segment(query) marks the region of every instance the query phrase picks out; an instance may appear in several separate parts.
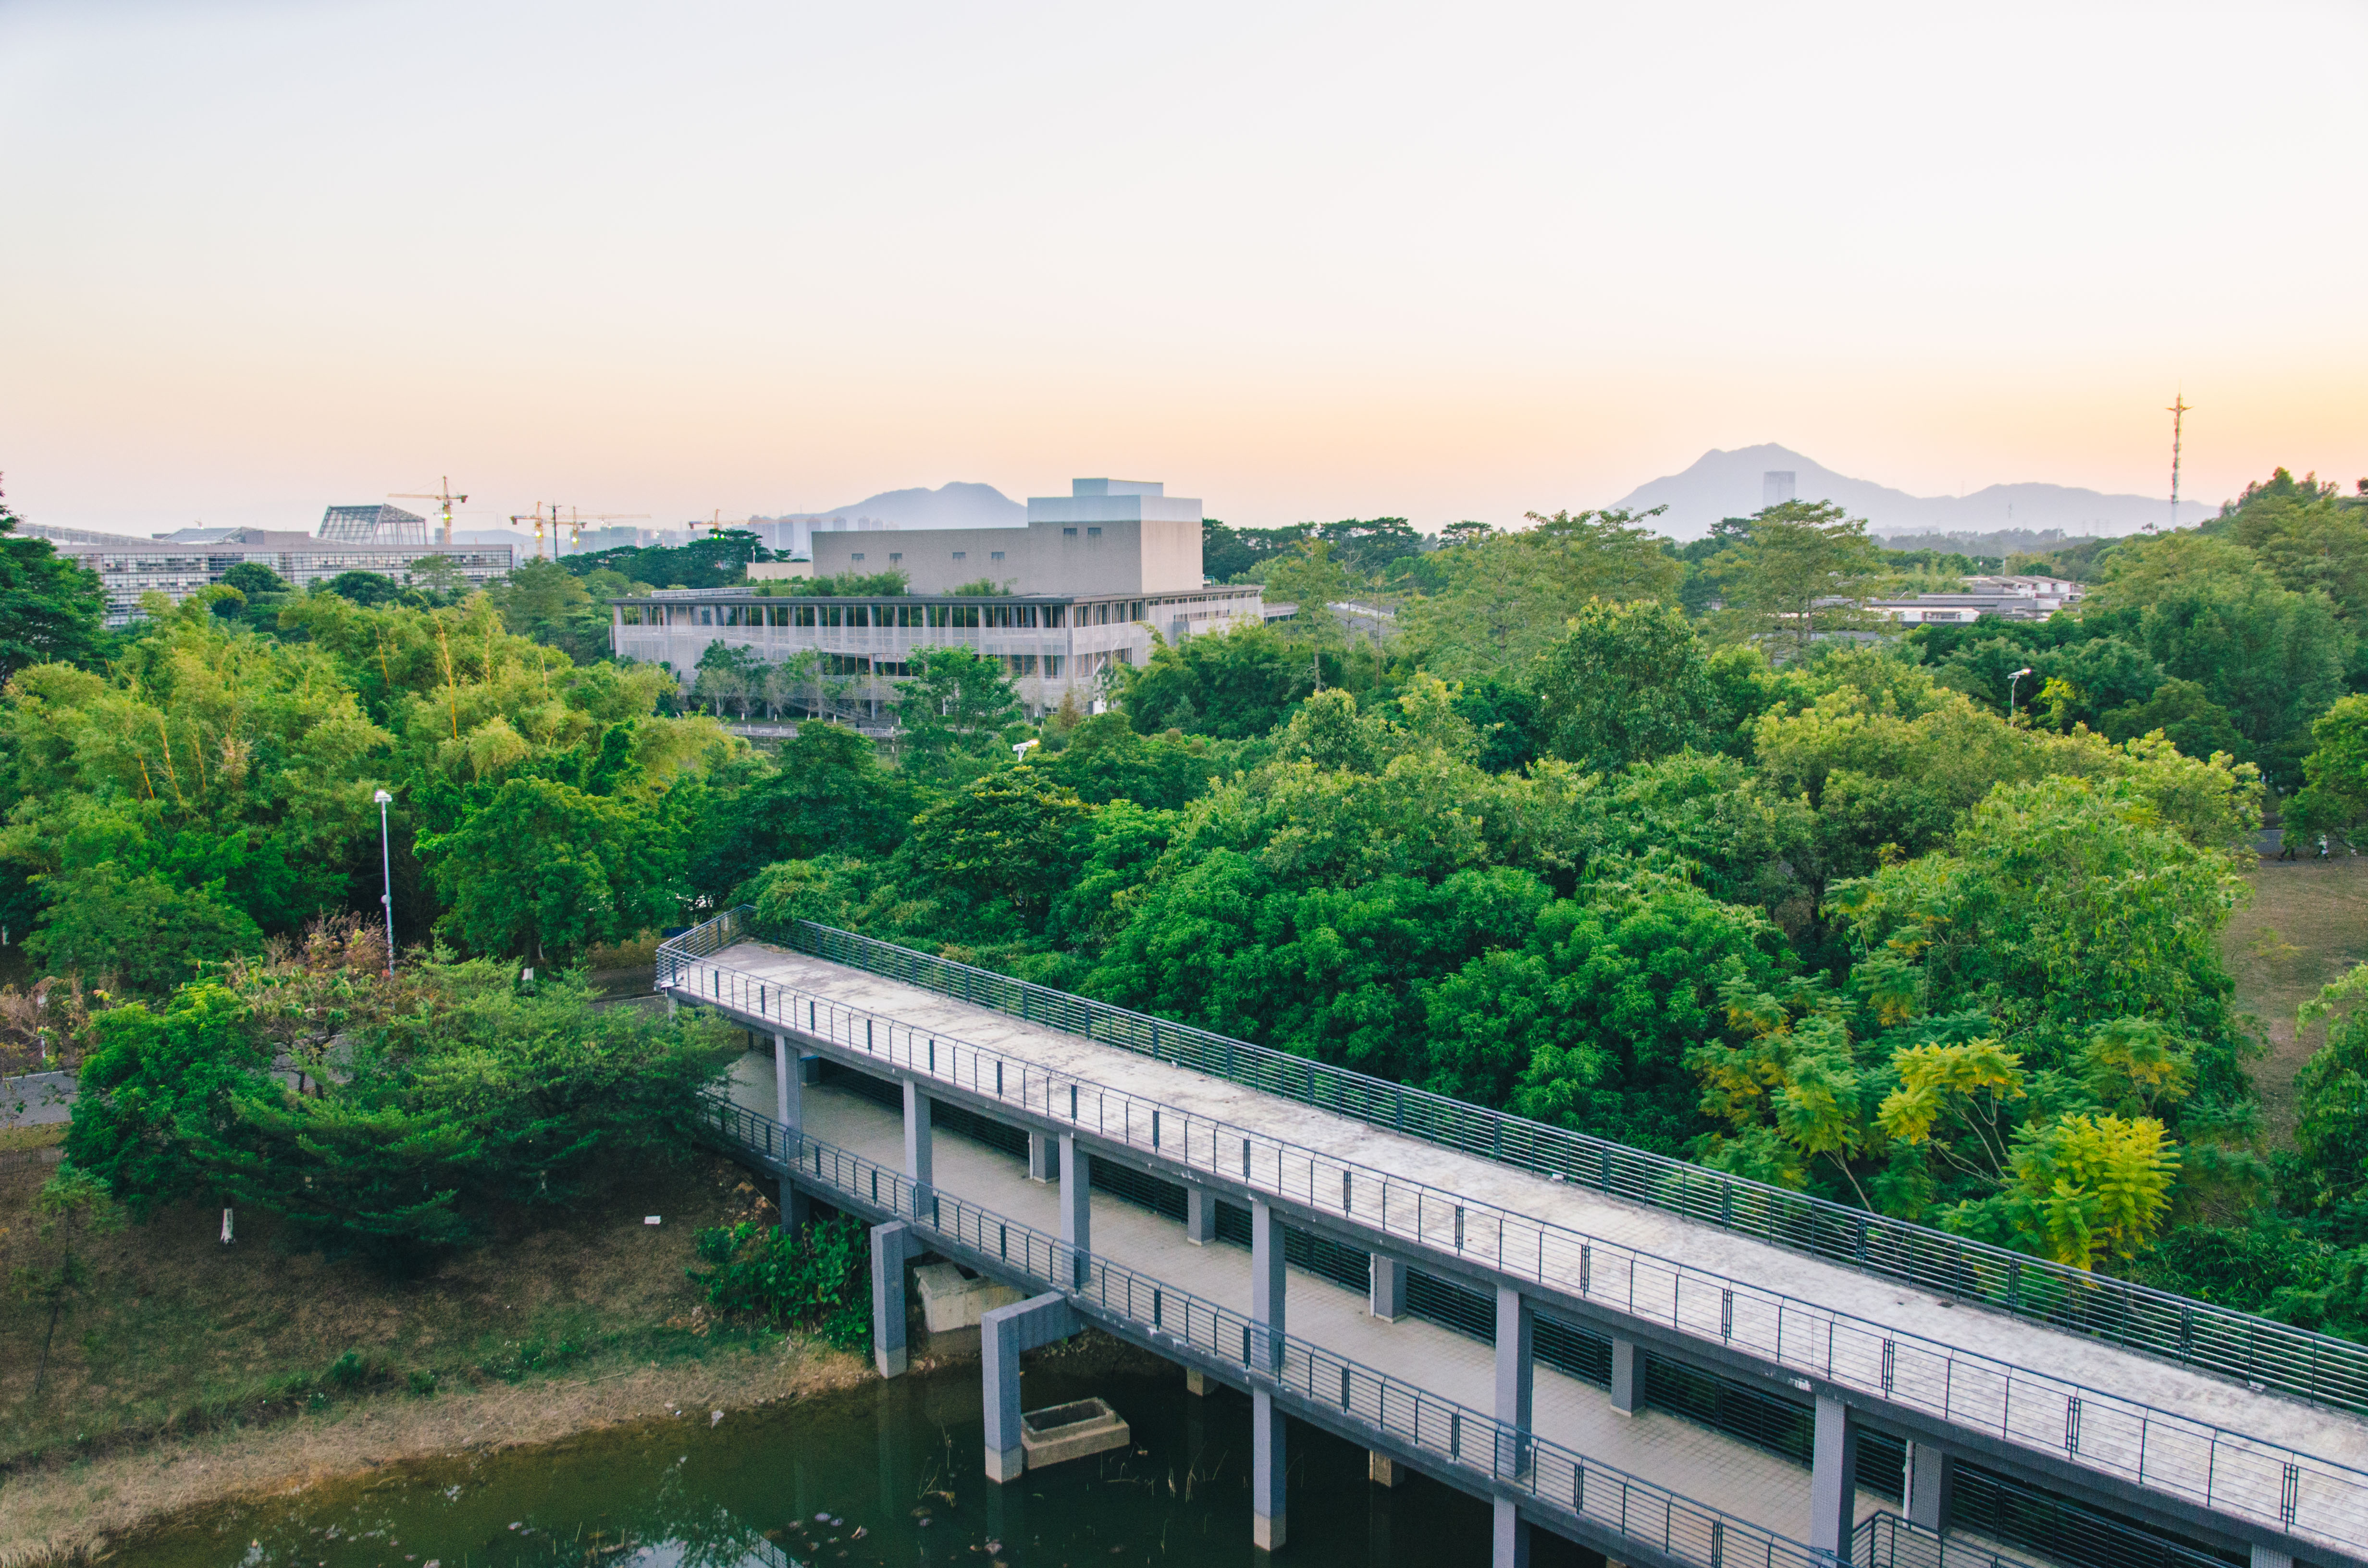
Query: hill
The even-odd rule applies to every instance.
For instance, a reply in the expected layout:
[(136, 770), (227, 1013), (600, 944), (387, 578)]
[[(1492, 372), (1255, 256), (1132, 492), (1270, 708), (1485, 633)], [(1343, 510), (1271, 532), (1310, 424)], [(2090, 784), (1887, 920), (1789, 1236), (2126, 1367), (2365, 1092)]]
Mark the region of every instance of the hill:
[[(1981, 534), (2003, 529), (2061, 530), (2070, 536), (2118, 536), (2169, 520), (2168, 500), (2038, 483), (1994, 484), (1964, 496), (1925, 497), (1836, 472), (1789, 449), (1770, 442), (1731, 451), (1713, 449), (1680, 473), (1656, 479), (1633, 490), (1615, 505), (1636, 509), (1666, 505), (1660, 528), (1680, 540), (1702, 535), (1722, 517), (1748, 516), (1766, 506), (1764, 478), (1770, 471), (1794, 473), (1793, 495), (1804, 500), (1829, 500), (1867, 521), (1877, 535), (1931, 533)], [(2217, 514), (2217, 507), (2203, 502), (2181, 501), (2179, 522), (2192, 526)]]
[(1007, 497), (994, 486), (981, 483), (951, 482), (935, 490), (915, 487), (878, 494), (850, 505), (812, 512), (784, 513), (781, 518), (840, 518), (891, 524), (905, 528), (930, 528), (1023, 526), (1027, 517), (1025, 504)]

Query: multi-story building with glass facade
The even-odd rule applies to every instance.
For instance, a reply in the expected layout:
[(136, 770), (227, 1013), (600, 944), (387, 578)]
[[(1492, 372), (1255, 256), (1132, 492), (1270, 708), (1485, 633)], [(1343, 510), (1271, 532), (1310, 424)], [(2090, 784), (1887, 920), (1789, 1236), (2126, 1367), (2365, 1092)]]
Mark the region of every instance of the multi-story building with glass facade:
[[(784, 664), (805, 653), (846, 692), (842, 701), (873, 710), (894, 700), (895, 682), (910, 674), (919, 650), (963, 646), (1002, 663), (1031, 712), (1042, 714), (1076, 690), (1082, 705), (1099, 692), (1107, 668), (1147, 660), (1155, 629), (1171, 642), (1264, 618), (1261, 588), (1205, 585), (1201, 571), (1201, 502), (1164, 495), (1159, 484), (1079, 479), (1071, 497), (1030, 498), (1026, 528), (910, 529), (814, 536), (816, 575), (903, 572), (910, 580), (907, 593), (858, 597), (765, 595), (752, 587), (673, 591), (612, 601), (612, 646), (618, 656), (669, 665), (688, 688), (707, 649), (717, 642), (745, 646), (768, 664)], [(996, 593), (962, 592), (991, 584)], [(794, 582), (765, 585), (792, 591)]]

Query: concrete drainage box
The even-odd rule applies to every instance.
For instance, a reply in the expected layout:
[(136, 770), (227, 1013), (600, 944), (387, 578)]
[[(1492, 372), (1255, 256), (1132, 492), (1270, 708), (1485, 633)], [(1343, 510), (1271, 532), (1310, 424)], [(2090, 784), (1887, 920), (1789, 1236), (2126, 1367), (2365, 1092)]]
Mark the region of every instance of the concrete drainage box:
[(914, 1274), (931, 1354), (963, 1354), (975, 1352), (979, 1343), (979, 1324), (984, 1312), (1022, 1300), (1021, 1293), (947, 1261), (916, 1267)]
[(1022, 1414), (1021, 1437), (1026, 1467), (1032, 1470), (1131, 1445), (1131, 1428), (1106, 1401), (1098, 1397)]

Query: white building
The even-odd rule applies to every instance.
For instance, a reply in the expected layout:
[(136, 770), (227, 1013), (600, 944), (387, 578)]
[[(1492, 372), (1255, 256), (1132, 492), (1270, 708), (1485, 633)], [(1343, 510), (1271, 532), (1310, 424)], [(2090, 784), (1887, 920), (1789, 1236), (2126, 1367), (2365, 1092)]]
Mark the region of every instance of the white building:
[(2044, 620), (2083, 597), (2084, 585), (2069, 580), (2031, 575), (1995, 576), (1984, 575), (1965, 578), (1967, 592), (1961, 594), (1924, 594), (1869, 602), (1866, 607), (1907, 625), (1970, 623), (1986, 615), (2011, 620)]
[[(905, 595), (850, 597), (798, 596), (794, 581), (716, 590), (682, 590), (613, 600), (612, 647), (619, 657), (668, 665), (688, 687), (707, 647), (720, 642), (743, 645), (774, 664), (813, 650), (836, 677), (853, 680), (852, 699), (874, 707), (894, 701), (895, 681), (910, 674), (917, 650), (962, 645), (1002, 663), (1032, 713), (1052, 710), (1071, 690), (1088, 700), (1112, 664), (1140, 665), (1148, 657), (1155, 628), (1170, 642), (1263, 619), (1258, 586), (1207, 586), (1201, 571), (1201, 503), (1166, 495), (1161, 484), (1084, 478), (1068, 497), (1030, 498), (1026, 527), (825, 532), (813, 535), (815, 576), (904, 572), (909, 583)], [(985, 580), (996, 592), (954, 593)]]

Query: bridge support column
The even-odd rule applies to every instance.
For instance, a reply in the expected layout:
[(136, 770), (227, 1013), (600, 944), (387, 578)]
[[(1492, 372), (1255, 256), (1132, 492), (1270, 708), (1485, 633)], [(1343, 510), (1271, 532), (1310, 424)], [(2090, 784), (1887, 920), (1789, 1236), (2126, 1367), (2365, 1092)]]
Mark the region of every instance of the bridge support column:
[(1530, 1568), (1531, 1527), (1520, 1516), (1516, 1503), (1510, 1498), (1497, 1497), (1493, 1500), (1491, 1568)]
[(1634, 1415), (1643, 1390), (1643, 1361), (1639, 1346), (1634, 1341), (1614, 1336), (1611, 1341), (1611, 1377), (1610, 1390), (1611, 1409), (1624, 1415)]
[(1395, 1459), (1378, 1450), (1369, 1450), (1369, 1482), (1386, 1488), (1393, 1488), (1402, 1485), (1411, 1472)]
[(1282, 1362), (1282, 1337), (1286, 1330), (1286, 1280), (1284, 1228), (1276, 1210), (1264, 1200), (1254, 1199), (1251, 1205), (1252, 1238), (1251, 1318), (1253, 1322), (1251, 1352), (1253, 1372), (1269, 1377), (1280, 1372)]
[(1910, 1522), (1938, 1533), (1950, 1528), (1953, 1489), (1953, 1460), (1948, 1453), (1930, 1444), (1918, 1442), (1907, 1445), (1906, 1514)]
[(1406, 1267), (1404, 1260), (1381, 1253), (1372, 1253), (1370, 1258), (1370, 1314), (1380, 1321), (1395, 1323), (1404, 1315), (1406, 1308)]
[(1199, 1369), (1188, 1367), (1185, 1370), (1185, 1383), (1187, 1393), (1195, 1396), (1203, 1396), (1207, 1393), (1210, 1381), (1205, 1373)]
[(1091, 1202), (1090, 1198), (1091, 1155), (1080, 1148), (1074, 1134), (1062, 1134), (1059, 1139), (1060, 1186), (1059, 1205), (1062, 1240), (1074, 1249), (1072, 1288), (1083, 1289), (1089, 1272)]
[[(1529, 1470), (1531, 1458), (1528, 1435), (1532, 1423), (1534, 1311), (1531, 1302), (1514, 1287), (1499, 1285), (1497, 1290), (1495, 1366), (1495, 1416), (1509, 1430), (1497, 1432), (1497, 1473), (1516, 1479)], [(1504, 1515), (1499, 1512), (1499, 1535), (1502, 1539)], [(1506, 1562), (1500, 1544), (1497, 1562)], [(1511, 1506), (1499, 1502), (1500, 1510)]]
[(1812, 1549), (1834, 1553), (1838, 1561), (1847, 1564), (1855, 1521), (1857, 1434), (1850, 1409), (1843, 1401), (1821, 1395), (1816, 1399), (1810, 1527), (1808, 1543)]
[[(778, 1033), (773, 1036), (777, 1121), (788, 1131), (787, 1151), (793, 1165), (798, 1133), (802, 1128), (802, 1096), (795, 1065), (797, 1059), (785, 1036)], [(803, 1228), (810, 1217), (810, 1206), (806, 1196), (786, 1174), (779, 1181), (779, 1211), (781, 1232), (791, 1234)]]
[(1054, 1292), (987, 1311), (980, 1319), (984, 1384), (985, 1472), (988, 1480), (1001, 1484), (1019, 1479), (1026, 1467), (1021, 1436), (1020, 1354), (1078, 1333), (1083, 1324), (1064, 1296)]
[(1259, 1387), (1253, 1392), (1253, 1545), (1269, 1553), (1281, 1548), (1286, 1540), (1285, 1476), (1287, 1459), (1283, 1413), (1275, 1407), (1271, 1393)]
[(906, 1339), (905, 1263), (920, 1249), (909, 1225), (901, 1221), (874, 1226), (870, 1233), (874, 1362), (882, 1378), (894, 1378), (906, 1371), (910, 1363)]
[(1052, 1135), (1031, 1131), (1028, 1135), (1028, 1168), (1026, 1180), (1047, 1184), (1053, 1178), (1053, 1144)]
[(1185, 1222), (1185, 1239), (1192, 1245), (1205, 1245), (1214, 1242), (1217, 1201), (1214, 1194), (1197, 1185), (1186, 1183), (1187, 1212)]
[(905, 1167), (906, 1176), (915, 1183), (911, 1210), (916, 1218), (927, 1218), (930, 1211), (929, 1200), (933, 1194), (933, 1156), (930, 1098), (915, 1081), (908, 1079), (903, 1082)]

